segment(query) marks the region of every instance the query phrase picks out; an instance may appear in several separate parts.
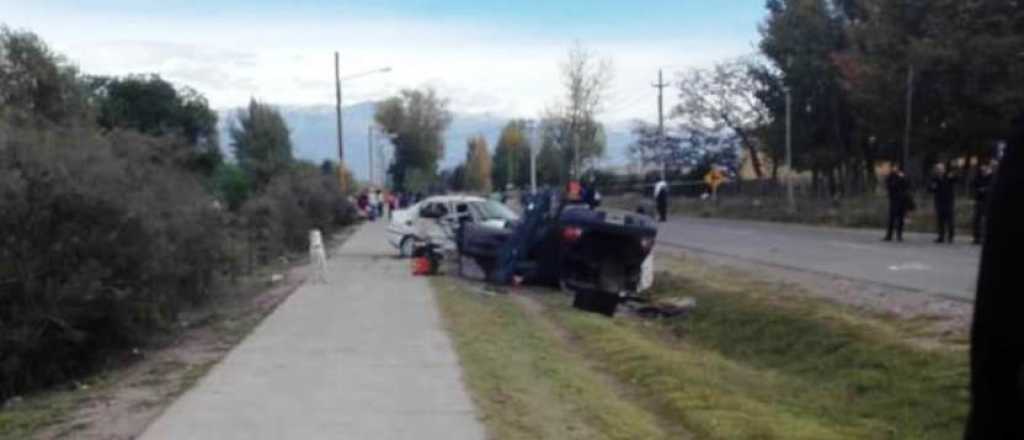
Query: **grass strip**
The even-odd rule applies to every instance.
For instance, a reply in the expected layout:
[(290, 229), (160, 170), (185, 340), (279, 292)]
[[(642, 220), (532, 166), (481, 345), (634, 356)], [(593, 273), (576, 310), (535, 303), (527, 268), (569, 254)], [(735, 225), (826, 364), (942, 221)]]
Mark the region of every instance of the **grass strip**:
[(675, 334), (705, 350), (716, 352), (733, 361), (784, 376), (797, 384), (792, 390), (776, 390), (771, 397), (789, 406), (800, 408), (832, 424), (870, 427), (871, 438), (955, 439), (961, 436), (967, 409), (969, 372), (966, 353), (960, 350), (924, 350), (907, 343), (908, 332), (900, 333), (905, 323), (888, 324), (875, 317), (852, 317), (849, 309), (815, 299), (749, 289), (740, 291), (716, 288), (697, 279), (661, 274), (656, 294), (664, 296), (690, 296), (697, 299), (699, 306), (691, 318), (671, 325)]
[(649, 439), (674, 438), (661, 428), (655, 416), (622, 396), (621, 392), (598, 372), (593, 370), (539, 315), (532, 314), (507, 296), (481, 296), (468, 286), (450, 279), (434, 278), (434, 285), (442, 314), (452, 336), (464, 370), (464, 377), (492, 439)]
[(621, 316), (613, 320), (572, 310), (567, 297), (559, 295), (530, 296), (542, 306), (538, 312), (509, 297), (478, 295), (452, 280), (436, 280), (440, 302), (465, 367), (467, 380), (495, 438), (657, 438), (666, 436), (665, 426), (684, 427), (698, 439), (955, 439), (961, 436), (967, 408), (967, 362), (963, 346), (945, 343), (933, 347), (911, 343), (917, 323), (865, 312), (812, 297), (790, 285), (766, 281), (729, 269), (688, 261), (685, 265), (667, 262), (673, 273), (660, 273), (652, 294), (662, 298), (685, 296), (697, 298), (698, 307), (688, 318), (651, 321)]
[(829, 439), (864, 438), (864, 430), (830, 424), (803, 411), (800, 407), (785, 405), (771, 397), (776, 393), (797, 388), (797, 384), (782, 375), (749, 367), (729, 359), (714, 351), (683, 345), (669, 346), (650, 331), (638, 327), (637, 323), (620, 320), (610, 320), (560, 307), (553, 310), (554, 315), (577, 339), (592, 358), (600, 359), (607, 370), (622, 380), (642, 389), (680, 423), (702, 438), (721, 439)]

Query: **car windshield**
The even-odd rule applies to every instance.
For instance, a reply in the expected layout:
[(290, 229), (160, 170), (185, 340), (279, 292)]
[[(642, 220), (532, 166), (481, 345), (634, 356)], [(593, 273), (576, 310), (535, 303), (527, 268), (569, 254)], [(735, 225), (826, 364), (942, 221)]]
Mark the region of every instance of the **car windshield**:
[(495, 201), (487, 201), (475, 204), (475, 205), (479, 212), (482, 220), (508, 220), (513, 221), (518, 219), (519, 217), (516, 213), (505, 205)]

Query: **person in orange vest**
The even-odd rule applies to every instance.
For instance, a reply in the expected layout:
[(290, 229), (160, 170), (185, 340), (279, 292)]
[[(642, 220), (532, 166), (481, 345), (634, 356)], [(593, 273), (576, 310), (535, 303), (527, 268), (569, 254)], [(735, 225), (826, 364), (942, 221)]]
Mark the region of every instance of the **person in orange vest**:
[(567, 185), (567, 200), (576, 202), (582, 200), (582, 188), (579, 182), (575, 180), (571, 180)]
[(723, 183), (727, 181), (727, 179), (723, 171), (717, 165), (712, 165), (711, 170), (705, 175), (704, 180), (709, 189), (711, 197), (713, 200), (717, 201), (717, 188)]

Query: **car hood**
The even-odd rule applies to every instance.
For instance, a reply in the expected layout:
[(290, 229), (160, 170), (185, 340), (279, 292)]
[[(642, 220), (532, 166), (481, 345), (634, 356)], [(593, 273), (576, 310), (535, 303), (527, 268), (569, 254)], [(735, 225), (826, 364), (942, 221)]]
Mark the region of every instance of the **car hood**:
[(391, 223), (394, 226), (401, 226), (406, 227), (410, 226), (410, 223), (415, 220), (415, 214), (412, 210), (408, 209), (398, 210), (393, 213)]
[(494, 228), (503, 229), (509, 224), (509, 220), (499, 219), (489, 219), (479, 223), (480, 225)]

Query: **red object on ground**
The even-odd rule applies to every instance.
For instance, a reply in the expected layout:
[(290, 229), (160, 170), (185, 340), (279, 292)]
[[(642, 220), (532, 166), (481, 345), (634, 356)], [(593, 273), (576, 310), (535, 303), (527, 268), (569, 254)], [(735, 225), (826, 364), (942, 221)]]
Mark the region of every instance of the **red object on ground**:
[(429, 275), (431, 271), (431, 263), (428, 257), (417, 257), (412, 259), (413, 275), (422, 276)]

